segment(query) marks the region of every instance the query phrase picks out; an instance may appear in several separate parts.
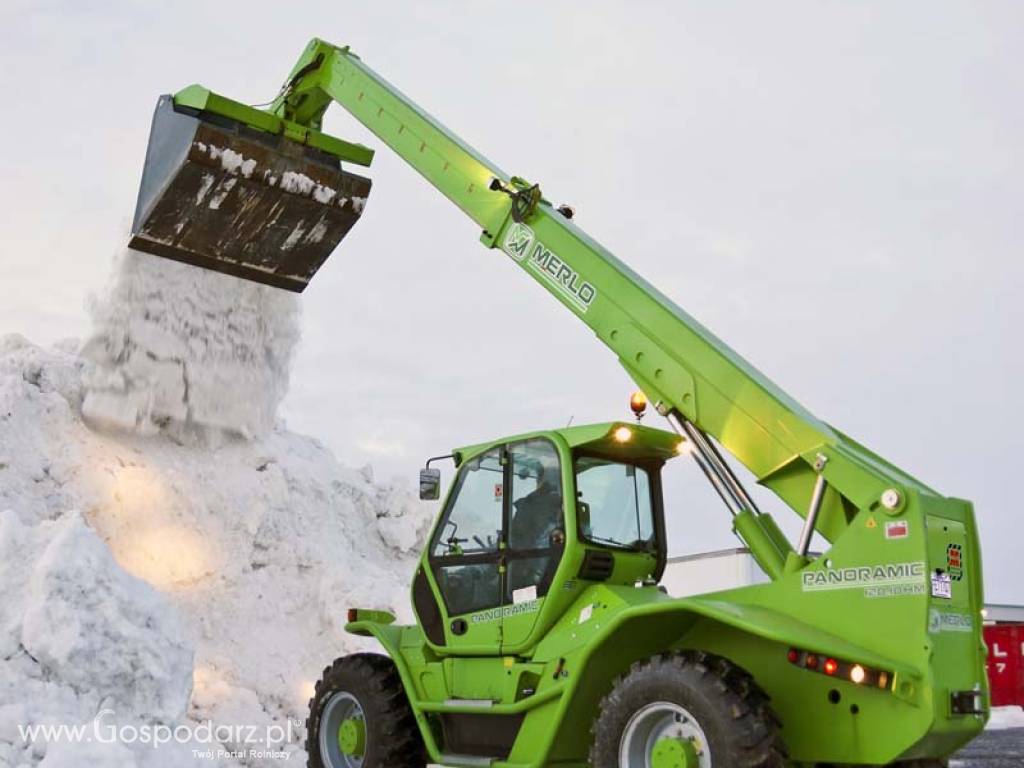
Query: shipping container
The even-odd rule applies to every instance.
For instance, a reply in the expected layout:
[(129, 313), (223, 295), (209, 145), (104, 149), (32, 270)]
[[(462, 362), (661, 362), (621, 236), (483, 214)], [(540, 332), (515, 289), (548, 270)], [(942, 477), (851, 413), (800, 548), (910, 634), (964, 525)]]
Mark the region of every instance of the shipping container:
[(984, 637), (988, 650), (987, 665), (993, 706), (1019, 705), (1024, 707), (1024, 623), (990, 624), (984, 627)]

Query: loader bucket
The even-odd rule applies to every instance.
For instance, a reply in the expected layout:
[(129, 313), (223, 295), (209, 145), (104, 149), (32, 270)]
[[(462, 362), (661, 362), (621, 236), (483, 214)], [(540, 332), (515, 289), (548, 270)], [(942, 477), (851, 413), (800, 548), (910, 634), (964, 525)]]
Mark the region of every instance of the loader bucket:
[(131, 248), (299, 293), (361, 215), (370, 187), (369, 179), (343, 171), (338, 157), (212, 113), (176, 106), (171, 95), (160, 96), (155, 112), (129, 244)]

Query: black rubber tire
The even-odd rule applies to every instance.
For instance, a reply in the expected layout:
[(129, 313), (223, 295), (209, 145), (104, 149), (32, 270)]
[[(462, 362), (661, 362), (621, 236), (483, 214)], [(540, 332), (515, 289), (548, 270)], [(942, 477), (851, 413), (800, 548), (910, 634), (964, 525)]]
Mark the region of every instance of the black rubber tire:
[(366, 749), (362, 764), (363, 768), (423, 768), (427, 762), (423, 742), (395, 665), (389, 657), (379, 654), (361, 653), (340, 657), (324, 670), (321, 679), (316, 683), (314, 696), (309, 703), (309, 714), (306, 724), (306, 749), (308, 756), (307, 768), (331, 768), (323, 763), (319, 748), (319, 725), (324, 706), (332, 694), (341, 691), (347, 692), (356, 698), (364, 712), (366, 725)]
[(612, 691), (602, 699), (599, 714), (591, 727), (592, 743), (589, 757), (592, 768), (634, 768), (619, 765), (620, 740), (632, 716), (647, 704), (658, 701), (666, 701), (680, 705), (692, 714), (706, 736), (714, 768), (783, 768), (786, 764), (786, 752), (779, 732), (780, 723), (770, 708), (768, 698), (748, 673), (723, 658), (697, 652), (658, 655), (646, 661), (634, 663), (628, 671), (614, 682)]

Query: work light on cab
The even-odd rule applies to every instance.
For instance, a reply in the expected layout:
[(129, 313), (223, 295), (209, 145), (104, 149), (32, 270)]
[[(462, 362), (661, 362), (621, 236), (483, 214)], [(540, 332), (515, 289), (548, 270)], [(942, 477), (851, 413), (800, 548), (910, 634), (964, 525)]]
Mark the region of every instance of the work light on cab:
[(621, 426), (614, 430), (613, 434), (613, 438), (616, 442), (623, 443), (629, 442), (632, 437), (632, 431), (629, 427)]
[(647, 399), (643, 392), (638, 390), (631, 395), (630, 402), (630, 407), (638, 422), (641, 420), (645, 412), (647, 404)]

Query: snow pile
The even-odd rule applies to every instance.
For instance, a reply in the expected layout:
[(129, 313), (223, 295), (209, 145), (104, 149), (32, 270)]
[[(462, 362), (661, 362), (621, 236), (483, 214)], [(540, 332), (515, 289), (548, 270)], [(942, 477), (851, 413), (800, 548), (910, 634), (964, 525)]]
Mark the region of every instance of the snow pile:
[(993, 730), (998, 730), (1014, 728), (1024, 728), (1024, 709), (1019, 706), (992, 707), (991, 716), (986, 728)]
[[(117, 565), (106, 546), (76, 512), (69, 512), (51, 525), (52, 537), (34, 564), (25, 597), (21, 642), (25, 651), (43, 667), (77, 690), (90, 690), (118, 710), (171, 723), (184, 715), (191, 683), (192, 651), (177, 615), (150, 585), (126, 573)], [(23, 551), (18, 540), (25, 530), (9, 510), (0, 519), (0, 536), (8, 546), (6, 557), (14, 563)], [(133, 681), (126, 689), (125, 680)]]
[[(196, 321), (134, 284), (131, 301), (108, 327), (113, 350), (105, 374), (124, 383), (99, 389), (98, 374), (69, 341), (46, 351), (17, 336), (0, 337), (0, 765), (93, 766), (282, 765), (304, 765), (302, 722), (314, 679), (332, 658), (374, 644), (342, 633), (346, 610), (351, 604), (386, 609), (411, 622), (407, 585), (430, 517), (416, 500), (397, 486), (375, 484), (371, 471), (342, 468), (319, 442), (261, 422), (253, 411), (233, 413), (235, 432), (264, 433), (257, 439), (182, 440), (190, 430), (223, 430), (224, 418), (214, 427), (203, 409), (218, 393), (200, 371), (187, 370), (191, 360), (208, 360), (215, 376), (219, 362), (258, 377), (252, 344), (235, 346), (234, 330), (201, 342)], [(129, 728), (128, 738), (73, 742), (23, 733), (26, 726), (86, 724), (92, 734), (99, 717), (103, 728)], [(79, 415), (99, 391), (135, 408), (134, 422), (120, 422), (94, 407), (92, 419), (132, 427), (117, 433), (94, 430)], [(189, 383), (182, 420), (161, 421), (171, 397), (160, 366), (174, 362)], [(191, 730), (158, 747), (133, 736), (143, 729), (184, 725)], [(253, 321), (264, 357), (284, 348)], [(182, 301), (183, 279), (153, 289)], [(241, 296), (240, 325), (262, 299)], [(240, 376), (232, 390), (243, 397), (255, 380)], [(244, 726), (268, 737), (253, 745)]]
[(129, 250), (122, 256), (115, 281), (108, 295), (93, 307), (98, 333), (86, 344), (82, 355), (94, 364), (85, 381), (87, 390), (83, 407), (84, 416), (97, 427), (151, 434), (163, 429), (180, 436), (185, 433), (263, 435), (272, 430), (277, 406), (287, 390), (289, 361), (299, 338), (299, 304), (294, 294)]

